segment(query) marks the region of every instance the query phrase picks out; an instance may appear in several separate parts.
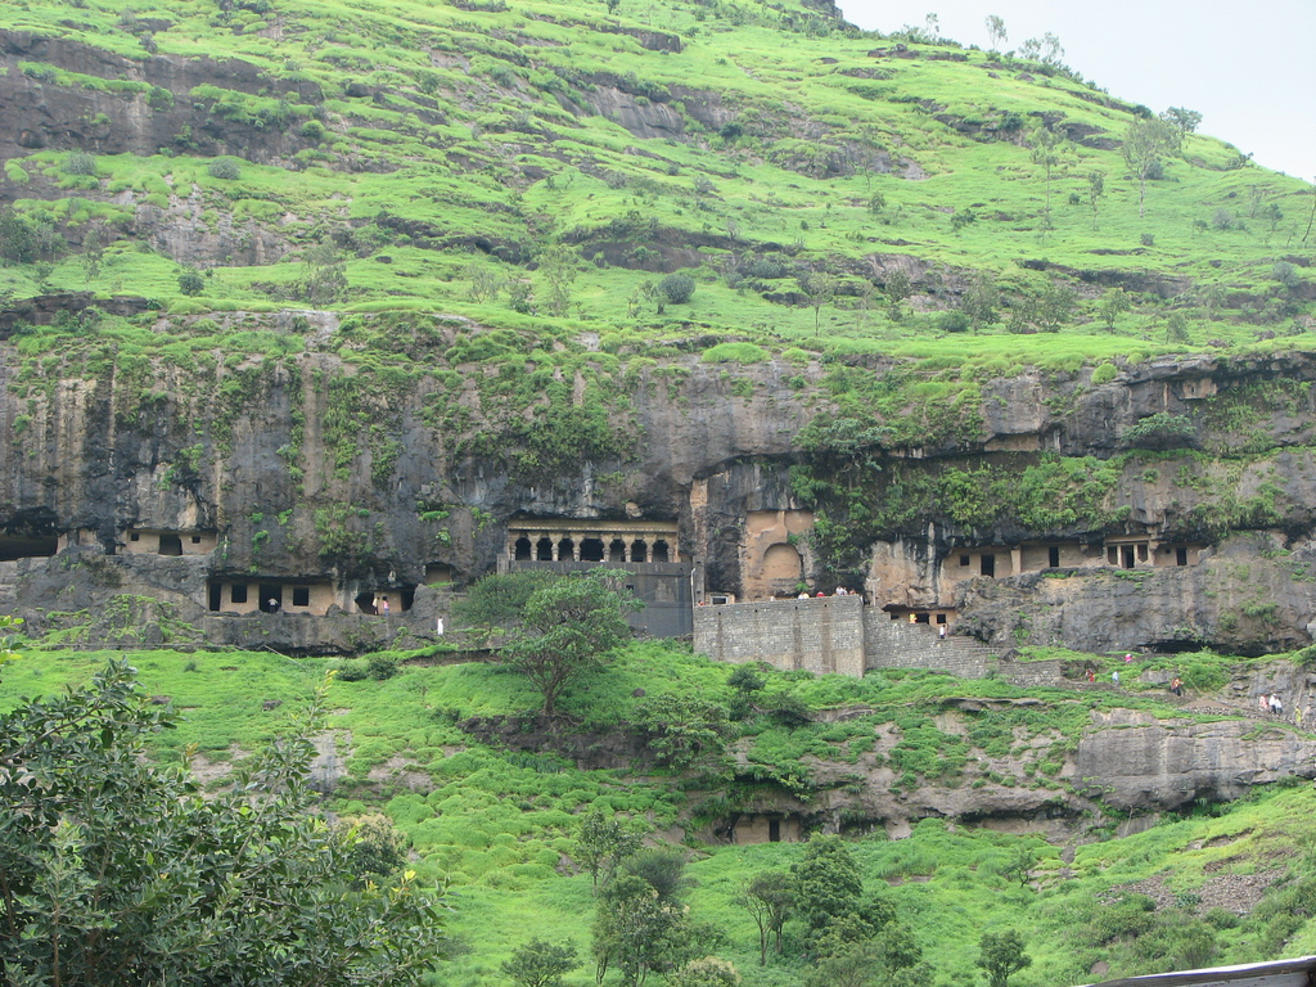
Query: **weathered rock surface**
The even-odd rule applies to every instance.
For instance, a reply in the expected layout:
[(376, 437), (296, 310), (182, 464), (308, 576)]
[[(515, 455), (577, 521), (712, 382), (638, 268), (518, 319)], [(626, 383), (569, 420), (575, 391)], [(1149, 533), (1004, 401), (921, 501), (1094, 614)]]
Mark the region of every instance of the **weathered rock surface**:
[(1281, 723), (1249, 720), (1202, 723), (1157, 720), (1152, 714), (1134, 709), (1093, 713), (1094, 725), (1079, 742), (1074, 767), (1078, 789), (1116, 808), (1139, 813), (1182, 808), (1200, 799), (1210, 802), (1236, 799), (1252, 786), (1295, 776), (1309, 779), (1316, 776), (1316, 740), (1299, 734)]

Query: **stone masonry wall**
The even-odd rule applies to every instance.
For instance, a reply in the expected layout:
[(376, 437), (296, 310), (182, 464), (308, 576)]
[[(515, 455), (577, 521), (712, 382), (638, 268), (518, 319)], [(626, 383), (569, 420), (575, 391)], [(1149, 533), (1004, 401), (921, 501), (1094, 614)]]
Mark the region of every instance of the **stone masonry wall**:
[(927, 624), (910, 624), (902, 620), (892, 620), (887, 612), (875, 607), (867, 607), (864, 614), (865, 648), (865, 669), (892, 668), (919, 668), (947, 672), (964, 678), (982, 678), (996, 665), (988, 662), (997, 652), (973, 640), (953, 634), (944, 639), (939, 639), (937, 627)]
[(832, 672), (861, 677), (865, 667), (863, 603), (861, 598), (845, 596), (695, 607), (694, 612), (694, 648), (718, 660), (737, 663), (763, 661), (783, 670), (804, 669), (817, 673)]

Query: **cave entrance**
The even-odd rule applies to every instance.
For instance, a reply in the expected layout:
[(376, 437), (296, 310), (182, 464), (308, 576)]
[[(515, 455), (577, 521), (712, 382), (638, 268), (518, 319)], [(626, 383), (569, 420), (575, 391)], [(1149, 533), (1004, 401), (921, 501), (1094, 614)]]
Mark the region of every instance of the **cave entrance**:
[(181, 556), (183, 552), (181, 537), (177, 534), (160, 533), (159, 539), (158, 554), (164, 556)]
[(553, 561), (553, 544), (550, 538), (546, 537), (542, 537), (538, 542), (536, 548), (536, 561)]
[(603, 541), (597, 538), (588, 537), (581, 540), (580, 549), (580, 560), (587, 562), (600, 562), (604, 560), (605, 547)]
[(376, 614), (375, 595), (373, 591), (365, 591), (356, 595), (354, 601), (360, 612), (368, 614)]
[(283, 596), (281, 584), (273, 583), (260, 583), (258, 604), (261, 611), (268, 613), (276, 613), (281, 610)]
[(517, 540), (515, 544), (514, 557), (517, 561), (529, 561), (532, 556), (532, 545), (528, 538), (523, 536)]
[(982, 554), (980, 562), (980, 575), (988, 577), (995, 577), (995, 558), (994, 554)]
[(52, 556), (56, 553), (58, 545), (57, 536), (38, 536), (0, 535), (0, 561), (11, 561), (23, 558)]
[(609, 545), (609, 562), (620, 563), (625, 562), (625, 544), (623, 540), (619, 538), (614, 538)]
[(222, 595), (222, 584), (218, 582), (211, 582), (208, 587), (208, 600), (209, 610), (213, 612), (217, 612), (221, 609)]
[(1122, 567), (1126, 569), (1131, 569), (1135, 567), (1135, 550), (1132, 544), (1121, 546)]

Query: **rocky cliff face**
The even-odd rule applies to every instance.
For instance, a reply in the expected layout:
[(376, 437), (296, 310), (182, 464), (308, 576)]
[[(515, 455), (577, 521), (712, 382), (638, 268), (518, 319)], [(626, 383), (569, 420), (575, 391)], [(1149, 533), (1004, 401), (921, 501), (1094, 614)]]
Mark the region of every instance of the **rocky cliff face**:
[[(181, 594), (203, 608), (205, 579), (237, 574), (334, 580), (340, 585), (419, 585), (436, 566), (460, 583), (492, 570), (511, 517), (676, 519), (689, 560), (703, 562), (709, 587), (739, 592), (747, 516), (753, 511), (801, 509), (788, 469), (808, 457), (798, 441), (801, 428), (830, 405), (820, 385), (828, 368), (776, 361), (727, 366), (679, 356), (652, 368), (574, 381), (572, 404), (553, 419), (534, 403), (519, 411), (487, 386), (490, 370), (460, 361), (427, 373), (423, 361), (444, 360), (486, 331), (461, 320), (436, 320), (392, 342), (417, 362), (409, 374), (369, 368), (357, 355), (366, 344), (328, 313), (290, 311), (270, 317), (228, 313), (224, 323), (265, 334), (266, 351), (241, 358), (198, 350), (186, 362), (142, 357), (33, 358), (22, 329), (4, 348), (0, 426), (9, 438), (0, 475), (0, 526), (9, 538), (79, 541), (116, 554), (130, 530), (214, 532), (219, 543)], [(1227, 360), (1196, 359), (1125, 367), (1111, 380), (1094, 386), (1090, 373), (1027, 373), (987, 383), (973, 433), (927, 446), (868, 450), (892, 472), (935, 477), (948, 468), (990, 468), (1008, 479), (1049, 455), (1088, 456), (1120, 468), (1104, 493), (1102, 516), (1031, 530), (1004, 504), (987, 529), (957, 521), (948, 506), (931, 500), (889, 533), (911, 566), (900, 590), (909, 605), (956, 607), (969, 632), (993, 644), (1054, 643), (1090, 650), (1211, 643), (1256, 652), (1294, 647), (1311, 641), (1312, 504), (1316, 502), (1316, 470), (1311, 451), (1316, 357), (1291, 353)], [(944, 584), (928, 573), (967, 547), (1020, 551), (1049, 542), (1095, 546), (1095, 564), (1004, 568), (993, 577)], [(1139, 536), (1191, 545), (1192, 565), (1161, 568), (1136, 559), (1128, 572), (1101, 555), (1102, 538)], [(51, 575), (18, 592), (19, 609), (30, 620), (53, 608)], [(594, 449), (579, 440), (591, 403), (603, 403), (606, 435)], [(205, 327), (162, 319), (151, 330), (159, 346)], [(807, 537), (800, 544), (804, 578), (824, 578), (820, 553)], [(865, 575), (879, 604), (891, 575), (874, 567)], [(894, 368), (879, 360), (862, 369), (879, 380)]]

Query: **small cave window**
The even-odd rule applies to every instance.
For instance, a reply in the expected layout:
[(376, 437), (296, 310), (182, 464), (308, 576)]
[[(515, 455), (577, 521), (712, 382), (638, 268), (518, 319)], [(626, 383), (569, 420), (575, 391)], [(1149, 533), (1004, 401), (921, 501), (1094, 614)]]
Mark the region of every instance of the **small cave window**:
[(962, 567), (968, 567), (971, 563), (971, 557), (967, 554), (961, 554), (959, 557), (959, 565)]
[(306, 586), (294, 586), (292, 589), (292, 605), (298, 607), (308, 607), (310, 600), (310, 588)]
[(655, 563), (665, 563), (669, 561), (669, 548), (667, 543), (663, 540), (657, 540), (653, 546), (652, 557), (651, 561)]
[(531, 559), (532, 555), (532, 546), (530, 541), (527, 537), (523, 536), (515, 541), (514, 552), (514, 558), (519, 561), (527, 561)]
[(1175, 549), (1176, 555), (1176, 565), (1181, 566), (1186, 566), (1188, 563), (1188, 553), (1187, 548), (1182, 546)]
[(237, 604), (243, 604), (247, 602), (248, 594), (248, 588), (246, 583), (233, 583), (230, 588), (230, 602)]
[(132, 542), (138, 542), (140, 539), (140, 533), (136, 532), (131, 532), (129, 535), (129, 540)]
[(947, 621), (947, 617), (945, 613), (938, 613), (936, 616), (936, 623), (940, 625), (944, 625)]
[(552, 561), (553, 557), (553, 545), (551, 539), (544, 537), (538, 541), (536, 548), (536, 561)]
[(929, 613), (919, 613), (915, 615), (915, 622), (919, 624), (929, 624)]
[(197, 535), (191, 535), (190, 538), (190, 543), (195, 545), (201, 543), (201, 536)]

